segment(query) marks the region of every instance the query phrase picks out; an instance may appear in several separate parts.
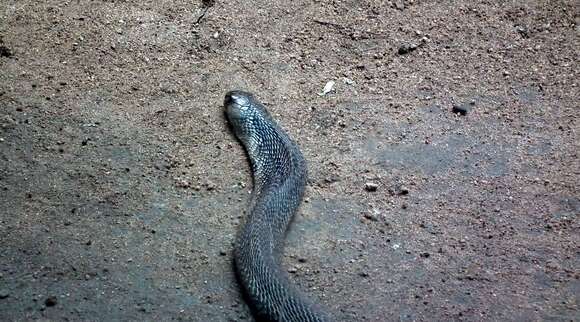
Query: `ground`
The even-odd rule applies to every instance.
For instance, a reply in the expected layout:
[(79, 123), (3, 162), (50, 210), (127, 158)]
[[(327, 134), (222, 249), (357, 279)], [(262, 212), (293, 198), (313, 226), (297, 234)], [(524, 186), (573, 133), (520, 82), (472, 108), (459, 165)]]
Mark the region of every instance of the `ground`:
[[(311, 1), (0, 1), (0, 204), (0, 320), (131, 320), (252, 321), (252, 317), (242, 297), (232, 267), (233, 242), (244, 216), (252, 185), (247, 158), (224, 119), (223, 96), (230, 89), (251, 90), (298, 143), (309, 163), (309, 179), (305, 200), (289, 232), (283, 265), (299, 288), (334, 314), (337, 321), (579, 321), (580, 268), (579, 117), (580, 6), (575, 0), (489, 1), (485, 0)], [(336, 81), (332, 92), (319, 96), (328, 81)]]

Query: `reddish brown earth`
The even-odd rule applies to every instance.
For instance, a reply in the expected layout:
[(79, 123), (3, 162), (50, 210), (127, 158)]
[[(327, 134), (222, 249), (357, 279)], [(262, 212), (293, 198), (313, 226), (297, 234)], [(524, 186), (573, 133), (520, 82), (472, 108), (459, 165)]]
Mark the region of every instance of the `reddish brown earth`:
[[(232, 247), (252, 187), (246, 155), (227, 126), (223, 113), (222, 98), (230, 88), (253, 91), (301, 146), (309, 164), (310, 179), (304, 203), (289, 233), (284, 266), (299, 287), (334, 313), (338, 321), (579, 321), (580, 214), (579, 103), (580, 8), (577, 1), (470, 1), (205, 1), (0, 1), (0, 320), (135, 320), (252, 321), (235, 279), (232, 266)], [(335, 91), (323, 96), (318, 95), (329, 80), (336, 80)], [(453, 112), (454, 108), (467, 110), (466, 116)], [(364, 189), (376, 183), (376, 192)]]

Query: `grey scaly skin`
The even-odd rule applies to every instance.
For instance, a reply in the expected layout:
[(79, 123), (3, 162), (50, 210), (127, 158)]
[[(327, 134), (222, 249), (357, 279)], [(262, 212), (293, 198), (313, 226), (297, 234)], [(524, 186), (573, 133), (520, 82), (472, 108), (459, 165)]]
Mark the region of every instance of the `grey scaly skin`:
[(280, 267), (280, 258), (287, 228), (301, 201), (305, 187), (307, 175), (305, 161), (298, 147), (271, 117), (263, 105), (254, 98), (252, 94), (241, 91), (231, 91), (226, 94), (224, 103), (227, 117), (236, 135), (245, 147), (252, 166), (254, 185), (247, 220), (238, 238), (234, 258), (239, 279), (253, 307), (258, 320), (272, 321), (313, 322), (329, 321), (329, 317), (303, 296), (290, 284), (287, 276)]

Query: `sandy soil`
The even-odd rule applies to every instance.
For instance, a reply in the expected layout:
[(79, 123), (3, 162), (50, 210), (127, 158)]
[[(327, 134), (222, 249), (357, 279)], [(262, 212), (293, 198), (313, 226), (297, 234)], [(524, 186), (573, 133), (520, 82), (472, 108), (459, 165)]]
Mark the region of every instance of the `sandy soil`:
[[(0, 320), (133, 320), (252, 321), (232, 272), (232, 247), (252, 187), (247, 158), (224, 121), (222, 97), (230, 88), (253, 91), (301, 146), (309, 164), (310, 177), (305, 201), (289, 233), (284, 264), (294, 282), (343, 321), (579, 321), (580, 268), (579, 116), (580, 7), (576, 0), (490, 1), (484, 0), (306, 1), (12, 1), (0, 1)], [(335, 80), (334, 93), (317, 95), (330, 80)]]

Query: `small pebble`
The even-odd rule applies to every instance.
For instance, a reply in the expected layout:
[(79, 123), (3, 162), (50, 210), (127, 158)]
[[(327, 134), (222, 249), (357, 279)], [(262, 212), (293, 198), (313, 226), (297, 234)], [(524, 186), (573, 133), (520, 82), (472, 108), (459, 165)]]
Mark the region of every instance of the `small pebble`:
[(0, 46), (0, 56), (3, 57), (8, 57), (8, 58), (13, 56), (13, 54), (11, 50), (8, 47), (4, 46)]
[(214, 182), (210, 181), (208, 181), (204, 183), (204, 185), (207, 191), (212, 191), (216, 189), (217, 187), (217, 186)]
[(471, 109), (471, 107), (467, 104), (463, 104), (461, 105), (454, 105), (452, 111), (454, 113), (459, 114), (463, 116), (467, 115), (467, 114)]
[(365, 183), (365, 190), (371, 192), (377, 191), (378, 188), (378, 184), (373, 182), (369, 182)]
[(397, 0), (395, 1), (394, 1), (393, 5), (396, 9), (401, 10), (403, 10), (405, 7), (404, 2), (401, 0)]
[(417, 49), (418, 47), (418, 45), (412, 43), (410, 44), (404, 44), (400, 46), (398, 50), (398, 54), (401, 55), (407, 54)]
[(408, 195), (409, 193), (409, 189), (405, 186), (400, 186), (398, 189), (397, 194), (400, 195)]
[(523, 26), (516, 26), (516, 31), (524, 38), (529, 38), (529, 32), (527, 28)]
[(58, 304), (56, 296), (49, 296), (44, 302), (45, 306), (48, 307), (52, 307)]
[(9, 297), (10, 295), (9, 291), (5, 289), (1, 289), (3, 290), (0, 290), (0, 299), (4, 299)]
[(378, 221), (378, 218), (375, 214), (371, 213), (365, 213), (364, 216), (367, 219), (373, 221)]

